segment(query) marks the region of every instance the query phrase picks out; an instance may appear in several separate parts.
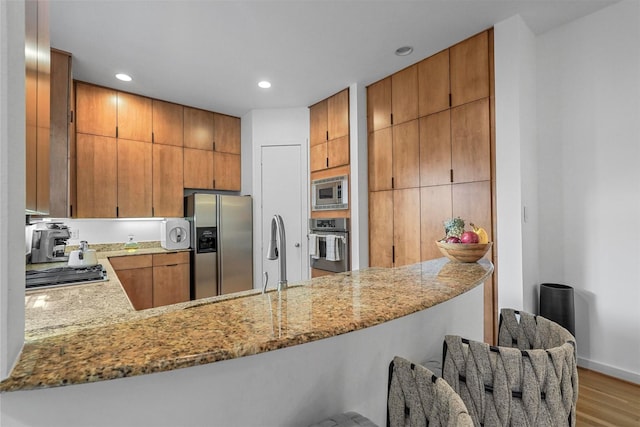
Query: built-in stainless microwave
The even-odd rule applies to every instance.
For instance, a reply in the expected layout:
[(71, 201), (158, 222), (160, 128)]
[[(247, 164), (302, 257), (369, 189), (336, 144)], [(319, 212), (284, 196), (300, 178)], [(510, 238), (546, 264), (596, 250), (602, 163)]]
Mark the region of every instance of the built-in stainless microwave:
[(312, 181), (312, 211), (327, 210), (339, 210), (348, 209), (348, 179), (347, 175), (333, 177)]

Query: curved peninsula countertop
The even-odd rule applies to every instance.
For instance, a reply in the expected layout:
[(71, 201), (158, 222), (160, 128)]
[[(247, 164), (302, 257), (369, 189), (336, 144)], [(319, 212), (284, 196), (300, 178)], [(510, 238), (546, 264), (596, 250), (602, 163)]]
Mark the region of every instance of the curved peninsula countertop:
[[(26, 390), (87, 383), (177, 369), (248, 356), (331, 337), (370, 327), (432, 307), (466, 292), (483, 283), (494, 269), (488, 260), (468, 264), (454, 263), (442, 258), (404, 267), (392, 268), (370, 268), (317, 278), (292, 285), (281, 293), (273, 291), (262, 294), (256, 290), (229, 297), (217, 297), (137, 312), (120, 308), (117, 313), (96, 323), (91, 322), (68, 325), (49, 337), (44, 334), (27, 339), (21, 355), (9, 378), (0, 383), (0, 391)], [(81, 306), (78, 310), (91, 310)], [(99, 286), (87, 284), (81, 287)]]

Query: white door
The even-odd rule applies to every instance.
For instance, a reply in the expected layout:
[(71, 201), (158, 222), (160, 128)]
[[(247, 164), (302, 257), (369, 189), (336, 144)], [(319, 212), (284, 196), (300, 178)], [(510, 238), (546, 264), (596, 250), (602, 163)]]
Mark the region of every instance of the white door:
[(301, 147), (297, 145), (282, 145), (280, 146), (263, 146), (261, 151), (262, 173), (262, 186), (261, 190), (262, 210), (261, 216), (262, 232), (262, 248), (261, 252), (262, 272), (267, 272), (269, 279), (268, 287), (272, 288), (276, 286), (279, 279), (279, 260), (270, 260), (266, 259), (271, 229), (271, 220), (275, 214), (279, 214), (283, 220), (286, 238), (286, 262), (287, 282), (292, 283), (299, 282), (302, 278), (303, 265), (302, 238), (306, 239), (306, 209), (303, 213), (302, 177), (301, 172)]

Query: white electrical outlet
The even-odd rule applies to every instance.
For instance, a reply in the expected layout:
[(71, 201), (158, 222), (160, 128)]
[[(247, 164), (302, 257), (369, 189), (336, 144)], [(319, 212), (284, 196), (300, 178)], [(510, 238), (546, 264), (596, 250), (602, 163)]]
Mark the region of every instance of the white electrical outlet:
[(71, 239), (78, 240), (79, 238), (79, 229), (73, 229), (70, 231)]

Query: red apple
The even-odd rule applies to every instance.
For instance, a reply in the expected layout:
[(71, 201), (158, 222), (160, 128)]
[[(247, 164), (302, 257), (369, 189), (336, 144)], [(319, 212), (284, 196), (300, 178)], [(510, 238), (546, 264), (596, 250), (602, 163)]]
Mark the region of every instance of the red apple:
[(455, 236), (449, 236), (451, 237), (446, 238), (446, 243), (459, 243), (461, 242), (459, 238)]
[(466, 231), (462, 233), (460, 240), (463, 243), (467, 244), (471, 244), (478, 243), (479, 241), (479, 236), (473, 231)]

